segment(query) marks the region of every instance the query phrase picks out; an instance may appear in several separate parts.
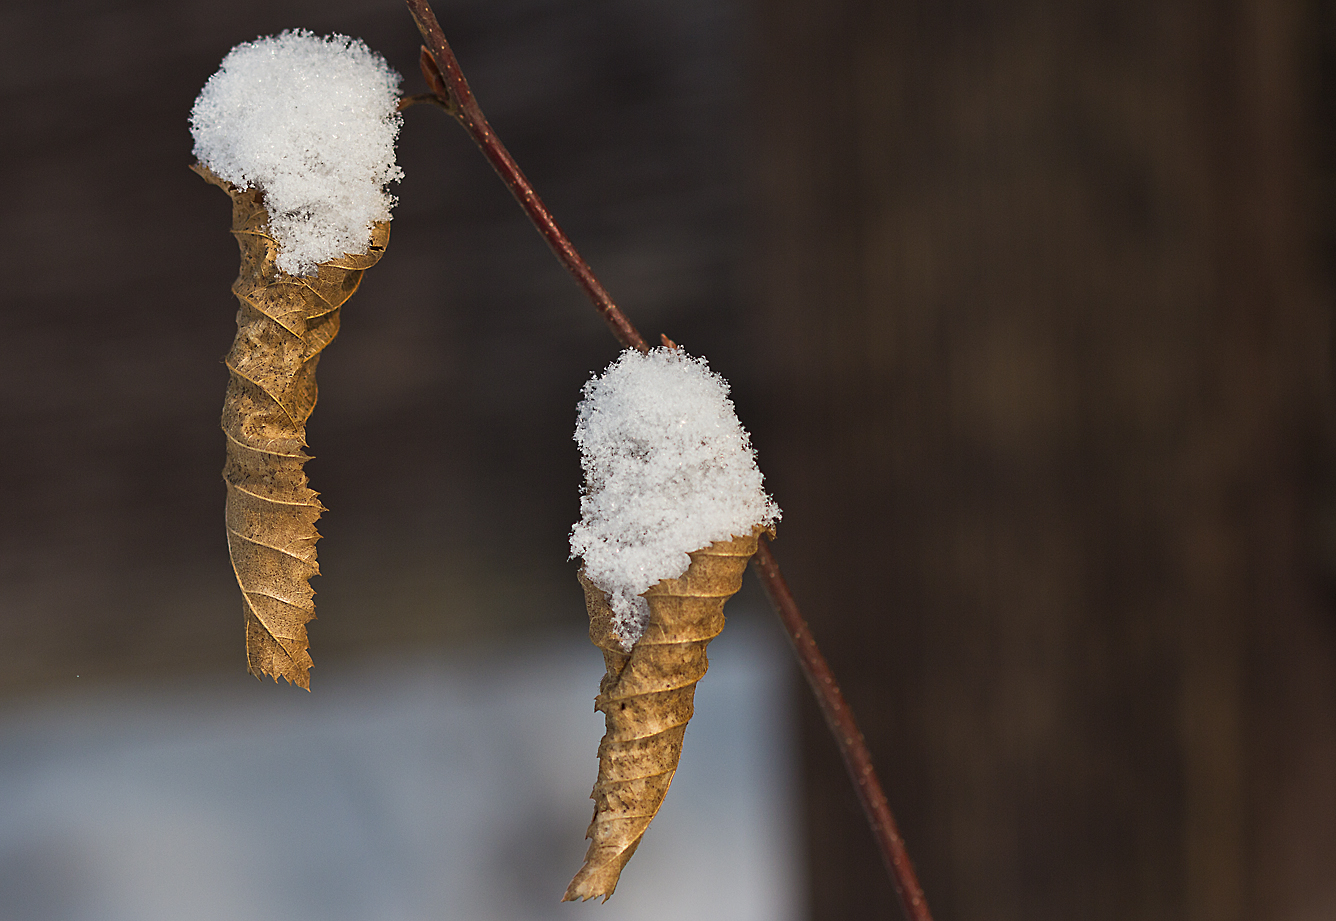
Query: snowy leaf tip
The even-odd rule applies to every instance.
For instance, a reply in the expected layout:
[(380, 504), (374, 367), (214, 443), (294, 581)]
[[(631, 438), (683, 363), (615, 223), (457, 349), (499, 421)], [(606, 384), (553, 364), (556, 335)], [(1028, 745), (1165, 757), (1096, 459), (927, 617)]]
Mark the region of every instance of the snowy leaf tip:
[(577, 415), (575, 439), (580, 448), (585, 479), (580, 520), (571, 531), (571, 555), (583, 558), (585, 575), (608, 595), (615, 630), (627, 650), (643, 633), (649, 609), (641, 594), (661, 580), (680, 576), (690, 564), (688, 553), (777, 522), (781, 510), (765, 492), (748, 435), (736, 417), (727, 382), (702, 360), (677, 349), (657, 348), (646, 354), (627, 349), (602, 375), (588, 381)]
[(361, 41), (338, 35), (323, 38), (301, 29), (235, 46), (197, 97), (190, 118), (195, 157), (213, 172), (237, 187), (262, 189), (273, 235), (279, 245), (278, 268), (292, 275), (309, 274), (317, 264), (350, 253), (367, 253), (373, 223), (388, 220), (394, 200), (384, 186), (403, 177), (395, 161), (394, 145), (402, 120), (397, 110), (400, 76)]

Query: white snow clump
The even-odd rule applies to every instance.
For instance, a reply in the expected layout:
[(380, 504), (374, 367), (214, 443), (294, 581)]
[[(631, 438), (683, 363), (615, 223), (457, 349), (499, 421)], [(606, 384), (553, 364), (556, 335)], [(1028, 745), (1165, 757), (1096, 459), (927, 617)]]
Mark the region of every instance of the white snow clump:
[(190, 118), (195, 157), (217, 175), (240, 188), (257, 187), (263, 191), (270, 218), (270, 230), (279, 245), (278, 268), (292, 275), (311, 274), (317, 264), (350, 253), (365, 253), (370, 245), (372, 223), (389, 219), (394, 198), (383, 189), (386, 183), (403, 178), (394, 156), (394, 144), (402, 119), (397, 110), (400, 76), (362, 42), (339, 34), (324, 39), (302, 29), (235, 46), (197, 97)]
[(614, 613), (613, 628), (627, 651), (643, 633), (649, 617), (648, 603), (640, 595), (662, 579), (680, 576), (691, 564), (687, 553), (776, 522), (781, 510), (765, 492), (748, 435), (736, 417), (726, 381), (701, 360), (676, 349), (658, 348), (646, 354), (628, 348), (601, 376), (587, 382), (578, 412), (575, 439), (580, 447), (585, 480), (581, 502), (582, 519), (571, 530), (571, 555), (583, 557), (585, 575), (606, 593)]

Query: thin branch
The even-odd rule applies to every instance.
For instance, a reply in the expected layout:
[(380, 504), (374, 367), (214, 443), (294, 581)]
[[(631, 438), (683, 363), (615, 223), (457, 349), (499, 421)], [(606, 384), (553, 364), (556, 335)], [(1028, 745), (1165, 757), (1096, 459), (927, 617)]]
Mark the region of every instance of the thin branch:
[(624, 346), (647, 352), (650, 347), (613, 301), (536, 193), (519, 167), (494, 132), (477, 104), (429, 4), (424, 0), (407, 0), (408, 7), (426, 44), (421, 64), (429, 85), (474, 140), (558, 258), (586, 293), (617, 339)]
[(761, 537), (753, 564), (767, 595), (784, 626), (806, 677), (839, 750), (894, 884), (908, 921), (931, 921), (931, 915), (908, 853), (871, 760), (864, 738), (833, 674), (783, 578), (766, 537)]
[[(764, 588), (788, 634), (804, 674), (815, 695), (847, 769), (894, 884), (908, 921), (932, 921), (927, 903), (856, 720), (795, 601), (781, 573), (767, 539), (762, 537), (753, 563)], [(624, 346), (648, 352), (648, 345), (604, 289), (536, 193), (488, 123), (474, 97), (427, 0), (405, 0), (425, 42), (420, 63), (425, 79), (440, 103), (466, 129), (558, 257), (592, 301), (616, 337)], [(675, 347), (665, 336), (664, 345)]]

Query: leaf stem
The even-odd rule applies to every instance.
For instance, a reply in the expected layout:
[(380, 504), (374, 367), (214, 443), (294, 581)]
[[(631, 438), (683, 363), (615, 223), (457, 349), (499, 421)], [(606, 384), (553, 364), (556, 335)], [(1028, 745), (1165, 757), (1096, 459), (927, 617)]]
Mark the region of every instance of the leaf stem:
[[(766, 538), (762, 536), (753, 564), (765, 591), (785, 629), (841, 755), (909, 921), (932, 921), (927, 903), (856, 720), (791, 593)], [(645, 352), (650, 347), (611, 298), (555, 220), (488, 123), (471, 90), (427, 0), (405, 0), (425, 42), (419, 65), (437, 103), (454, 116), (470, 135), (557, 256), (592, 302), (620, 344)], [(423, 96), (415, 96), (406, 105), (427, 101)]]

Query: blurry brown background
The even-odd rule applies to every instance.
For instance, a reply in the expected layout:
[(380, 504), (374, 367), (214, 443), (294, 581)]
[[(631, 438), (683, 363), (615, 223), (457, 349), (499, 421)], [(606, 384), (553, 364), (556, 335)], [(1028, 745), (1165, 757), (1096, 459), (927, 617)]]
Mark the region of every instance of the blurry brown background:
[[(761, 0), (748, 4), (453, 0), (437, 10), (492, 121), (610, 289), (647, 335), (665, 331), (727, 376), (785, 518), (776, 551), (863, 724), (938, 919), (1336, 919), (1336, 480), (1333, 476), (1331, 350), (1336, 11), (1330, 2), (933, 2)], [(222, 539), (219, 410), (232, 331), (235, 258), (225, 198), (192, 175), (186, 117), (195, 94), (231, 45), (292, 26), (357, 35), (386, 56), (416, 93), (416, 36), (404, 8), (389, 0), (18, 4), (0, 6), (4, 286), (0, 287), (0, 688), (11, 700), (135, 678), (243, 671), (239, 609)], [(578, 462), (569, 435), (581, 382), (615, 355), (611, 340), (462, 134), (435, 110), (407, 112), (392, 246), (346, 311), (343, 334), (323, 359), (309, 473), (326, 500), (313, 653), (318, 667), (372, 652), (523, 631), (584, 617), (563, 542), (577, 511)], [(893, 917), (893, 898), (831, 747), (809, 705), (804, 754), (813, 918)]]

